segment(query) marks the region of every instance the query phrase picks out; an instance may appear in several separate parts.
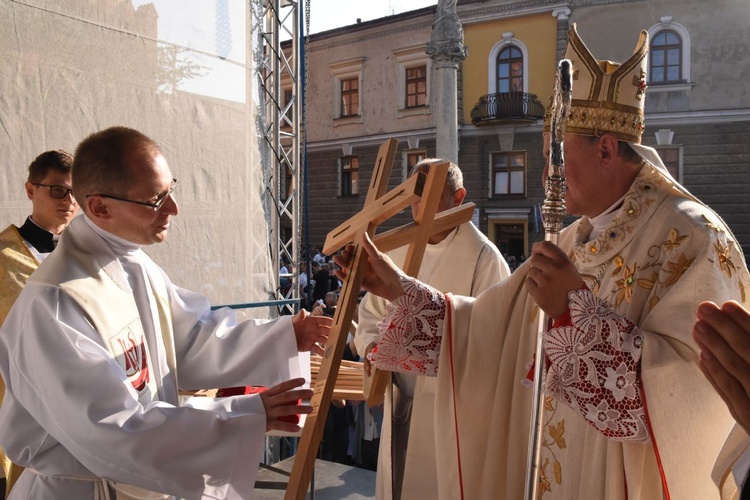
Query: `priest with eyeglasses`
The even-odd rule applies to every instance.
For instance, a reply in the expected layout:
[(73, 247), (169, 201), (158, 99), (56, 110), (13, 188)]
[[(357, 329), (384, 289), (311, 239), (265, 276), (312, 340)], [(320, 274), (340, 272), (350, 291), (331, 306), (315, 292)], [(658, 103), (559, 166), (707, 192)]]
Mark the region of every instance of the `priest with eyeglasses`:
[[(166, 240), (172, 219), (179, 211), (174, 192), (176, 181), (157, 143), (143, 134), (127, 127), (113, 127), (90, 135), (77, 148), (72, 172), (75, 198), (81, 203), (83, 214), (71, 221), (57, 247), (30, 278), (0, 330), (0, 372), (7, 386), (0, 414), (0, 442), (10, 458), (26, 467), (11, 494), (11, 498), (97, 499), (250, 498), (267, 430), (300, 431), (294, 416), (312, 411), (298, 400), (312, 398), (312, 390), (298, 388), (305, 382), (300, 377), (298, 351), (321, 353), (332, 320), (301, 313), (272, 320), (238, 321), (231, 308), (212, 310), (208, 298), (175, 285), (141, 248)], [(179, 391), (250, 385), (269, 387), (264, 393), (221, 398), (193, 397), (183, 401)]]
[[(72, 194), (71, 168), (74, 156), (63, 150), (50, 150), (38, 155), (28, 167), (28, 176), (25, 185), (25, 193), (32, 204), (32, 212), (20, 227), (11, 224), (0, 233), (0, 324), (2, 324), (9, 311), (31, 274), (55, 247), (62, 232), (77, 212), (78, 206)], [(22, 469), (10, 461), (0, 449), (0, 459), (4, 473), (6, 490), (10, 490)], [(4, 384), (0, 379), (0, 404), (4, 393)]]

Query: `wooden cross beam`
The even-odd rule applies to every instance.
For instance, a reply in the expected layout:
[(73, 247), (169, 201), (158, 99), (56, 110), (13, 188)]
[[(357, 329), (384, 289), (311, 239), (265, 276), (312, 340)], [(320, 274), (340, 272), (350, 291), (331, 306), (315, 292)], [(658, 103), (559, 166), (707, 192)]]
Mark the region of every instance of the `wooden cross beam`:
[(312, 411), (306, 419), (285, 496), (286, 500), (303, 500), (308, 489), (329, 406), (349, 329), (361, 287), (362, 275), (367, 258), (360, 244), (363, 233), (367, 232), (373, 238), (376, 226), (421, 198), (420, 207), (413, 223), (390, 232), (384, 241), (395, 248), (409, 243), (404, 269), (409, 275), (417, 274), (428, 239), (431, 235), (470, 219), (473, 209), (461, 212), (462, 220), (447, 225), (451, 215), (440, 217), (435, 224), (435, 213), (442, 193), (449, 162), (432, 165), (428, 175), (420, 174), (411, 178), (396, 188), (386, 193), (397, 145), (396, 139), (389, 139), (380, 147), (363, 210), (329, 233), (322, 252), (330, 254), (349, 243), (355, 243), (354, 253), (347, 276), (343, 284), (328, 340), (325, 354), (321, 362), (311, 401)]
[[(405, 261), (403, 271), (410, 276), (414, 277), (418, 274), (427, 241), (423, 236), (427, 233), (427, 240), (433, 234), (445, 231), (472, 219), (475, 203), (468, 203), (439, 213), (432, 219), (424, 217), (430, 213), (422, 214), (422, 219), (417, 218), (415, 222), (389, 231), (376, 236), (373, 242), (381, 252), (387, 252), (396, 248), (403, 246), (405, 241), (415, 240), (409, 247)], [(372, 408), (383, 402), (386, 390), (391, 380), (391, 373), (371, 366), (370, 376), (363, 375), (364, 394), (367, 405)], [(445, 167), (447, 174), (448, 163), (444, 163)], [(434, 165), (431, 170), (438, 167)]]
[[(330, 233), (323, 251), (331, 255), (331, 238), (336, 239), (338, 246), (332, 249), (336, 250), (350, 241), (355, 241), (355, 250), (351, 268), (343, 284), (326, 347), (313, 391), (311, 402), (313, 410), (306, 418), (285, 495), (285, 500), (303, 500), (308, 490), (335, 382), (329, 375), (337, 373), (342, 356), (347, 335), (361, 285), (361, 275), (366, 262), (361, 245), (357, 244), (366, 230), (372, 237), (376, 225), (361, 217), (353, 222), (349, 221)], [(370, 210), (370, 219), (383, 214), (373, 206), (386, 192), (397, 145), (396, 139), (390, 139), (380, 147), (374, 168), (363, 211)], [(400, 207), (397, 212), (406, 207), (418, 198), (418, 193), (409, 193), (404, 189), (397, 203), (392, 201), (389, 209), (393, 210), (394, 203)]]

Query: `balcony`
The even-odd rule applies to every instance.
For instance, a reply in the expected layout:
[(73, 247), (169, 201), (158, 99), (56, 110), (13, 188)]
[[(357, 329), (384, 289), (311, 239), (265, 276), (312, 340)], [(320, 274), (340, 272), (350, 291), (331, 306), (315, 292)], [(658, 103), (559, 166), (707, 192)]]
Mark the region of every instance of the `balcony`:
[(472, 124), (477, 125), (482, 125), (502, 123), (523, 123), (532, 122), (538, 119), (542, 119), (545, 113), (545, 108), (542, 103), (538, 101), (535, 94), (520, 92), (511, 92), (507, 93), (495, 93), (482, 96), (471, 112)]

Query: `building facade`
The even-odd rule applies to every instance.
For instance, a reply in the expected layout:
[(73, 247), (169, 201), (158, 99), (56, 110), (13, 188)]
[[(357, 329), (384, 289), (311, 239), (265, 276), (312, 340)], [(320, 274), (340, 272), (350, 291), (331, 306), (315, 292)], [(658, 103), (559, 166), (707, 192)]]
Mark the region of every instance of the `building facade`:
[[(745, 192), (750, 180), (750, 88), (745, 82), (749, 72), (750, 6), (745, 0), (718, 0), (710, 5), (699, 0), (663, 0), (657, 3), (641, 0), (506, 1), (500, 0), (458, 1), (457, 9), (468, 53), (458, 71), (459, 161), (470, 201), (476, 203), (475, 224), (509, 256), (527, 256), (533, 242), (544, 238), (540, 209), (544, 196), (541, 177), (543, 165), (542, 117), (553, 87), (556, 62), (562, 52), (569, 23), (577, 23), (579, 33), (597, 58), (624, 61), (633, 52), (641, 29), (648, 30), (651, 39), (644, 144), (655, 146), (675, 177), (723, 217), (735, 233), (743, 249), (750, 249), (750, 202)], [(435, 64), (424, 51), (430, 40), (435, 6), (313, 35), (310, 40), (307, 99), (308, 235), (311, 244), (321, 246), (327, 233), (361, 208), (379, 145), (390, 136), (400, 141), (393, 168), (391, 187), (403, 181), (409, 166), (421, 158), (435, 156), (436, 126)], [(384, 225), (383, 229), (411, 220), (407, 210)]]

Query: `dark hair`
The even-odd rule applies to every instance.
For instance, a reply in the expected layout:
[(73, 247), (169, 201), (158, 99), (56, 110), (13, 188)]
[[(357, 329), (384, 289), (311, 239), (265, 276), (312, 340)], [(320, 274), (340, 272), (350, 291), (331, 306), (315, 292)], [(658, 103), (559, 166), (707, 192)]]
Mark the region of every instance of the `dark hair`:
[(51, 169), (52, 170), (65, 174), (72, 172), (71, 171), (74, 160), (71, 154), (63, 150), (51, 150), (40, 154), (35, 159), (28, 167), (28, 182), (33, 183), (37, 183), (42, 182)]
[[(128, 191), (137, 179), (129, 163), (133, 155), (145, 151), (158, 151), (159, 147), (153, 140), (136, 130), (125, 127), (112, 127), (90, 135), (79, 144), (76, 150), (73, 171), (73, 182), (74, 196), (79, 200), (84, 200), (87, 194), (108, 194), (116, 196), (126, 196)], [(81, 202), (81, 206), (85, 209), (85, 203)]]
[(642, 161), (642, 159), (638, 153), (625, 141), (619, 140), (618, 143), (618, 155), (628, 162), (635, 163)]

